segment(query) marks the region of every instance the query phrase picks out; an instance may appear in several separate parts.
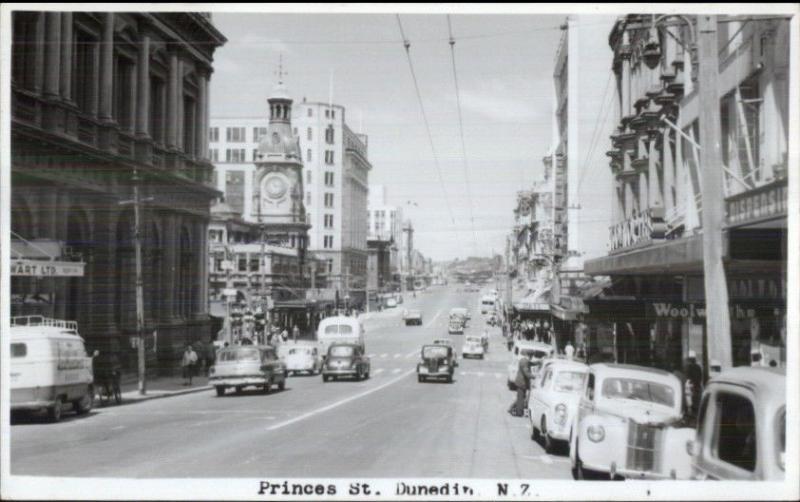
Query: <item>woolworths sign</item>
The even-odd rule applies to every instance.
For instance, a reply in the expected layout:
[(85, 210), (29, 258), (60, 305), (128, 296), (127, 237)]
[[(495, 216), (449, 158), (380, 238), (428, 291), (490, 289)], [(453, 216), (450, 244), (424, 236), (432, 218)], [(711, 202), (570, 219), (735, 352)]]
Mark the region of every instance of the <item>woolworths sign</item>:
[[(705, 318), (706, 314), (706, 309), (704, 304), (698, 303), (653, 302), (647, 304), (647, 317), (682, 319), (701, 318)], [(756, 309), (751, 306), (746, 306), (734, 304), (730, 306), (730, 310), (731, 318), (746, 319), (756, 317)]]

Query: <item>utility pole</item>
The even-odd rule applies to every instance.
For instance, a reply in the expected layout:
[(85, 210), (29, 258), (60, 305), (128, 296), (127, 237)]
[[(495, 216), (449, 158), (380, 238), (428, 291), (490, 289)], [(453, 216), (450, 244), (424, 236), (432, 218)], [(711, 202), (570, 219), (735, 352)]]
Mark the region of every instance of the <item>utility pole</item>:
[(137, 342), (138, 370), (138, 390), (140, 395), (146, 395), (146, 358), (144, 338), (144, 313), (143, 290), (142, 265), (141, 234), (140, 198), (139, 187), (140, 180), (138, 176), (138, 171), (135, 167), (133, 171), (134, 209), (134, 232), (136, 287), (136, 326)]
[(697, 79), (700, 110), (700, 158), (702, 169), (702, 209), (704, 280), (706, 307), (706, 326), (708, 345), (708, 358), (717, 360), (723, 369), (732, 367), (732, 346), (727, 284), (723, 260), (723, 228), (725, 216), (722, 164), (720, 149), (721, 125), (717, 80), (719, 70), (717, 36), (717, 15), (698, 15), (697, 19), (699, 75)]

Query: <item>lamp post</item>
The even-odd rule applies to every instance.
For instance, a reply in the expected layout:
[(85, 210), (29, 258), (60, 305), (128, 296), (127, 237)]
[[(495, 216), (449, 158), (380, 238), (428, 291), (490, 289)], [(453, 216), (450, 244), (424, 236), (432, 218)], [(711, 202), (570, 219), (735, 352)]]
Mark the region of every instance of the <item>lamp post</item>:
[[(717, 17), (713, 15), (697, 15), (695, 25), (684, 15), (663, 15), (658, 17), (653, 16), (651, 28), (651, 39), (645, 44), (643, 54), (645, 64), (652, 69), (661, 61), (661, 51), (655, 34), (659, 23), (669, 18), (678, 18), (687, 25), (690, 39), (688, 50), (691, 58), (692, 80), (697, 82), (700, 124), (700, 164), (702, 168), (702, 228), (704, 283), (706, 306), (707, 359), (719, 361), (722, 368), (732, 367), (732, 346), (727, 284), (723, 260), (725, 205), (723, 190), (724, 182), (720, 144), (721, 138), (721, 124), (718, 87), (717, 83), (719, 71), (717, 36)], [(675, 39), (683, 46), (682, 41)]]

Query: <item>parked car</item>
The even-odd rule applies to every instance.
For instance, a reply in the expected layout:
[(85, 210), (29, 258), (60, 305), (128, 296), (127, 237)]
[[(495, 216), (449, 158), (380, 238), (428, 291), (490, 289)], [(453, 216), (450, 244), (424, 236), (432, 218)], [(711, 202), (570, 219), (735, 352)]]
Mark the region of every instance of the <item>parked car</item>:
[(553, 356), (554, 352), (552, 345), (534, 341), (522, 340), (518, 339), (514, 341), (511, 352), (511, 360), (507, 368), (508, 374), (507, 385), (510, 390), (516, 390), (516, 385), (515, 383), (519, 366), (519, 359), (525, 354), (530, 360), (531, 371), (534, 377), (539, 373), (539, 369), (544, 360)]
[(370, 372), (370, 360), (365, 353), (362, 345), (355, 343), (343, 343), (338, 342), (330, 344), (325, 362), (323, 366), (322, 375), (323, 381), (326, 382), (331, 379), (336, 380), (342, 377), (352, 377), (358, 380), (364, 380), (369, 378)]
[(290, 375), (302, 372), (307, 372), (312, 375), (320, 373), (322, 369), (322, 358), (320, 352), (320, 345), (315, 342), (300, 341), (286, 343), (281, 345), (278, 350), (279, 356), (286, 366), (286, 370)]
[(398, 303), (398, 301), (394, 298), (387, 298), (385, 302), (385, 308), (393, 308), (397, 307)]
[(209, 370), (209, 384), (214, 386), (217, 396), (223, 396), (228, 388), (234, 388), (237, 394), (247, 387), (261, 387), (267, 394), (273, 385), (277, 385), (280, 390), (284, 390), (287, 376), (286, 366), (278, 357), (276, 349), (271, 346), (242, 345), (240, 346), (230, 346), (217, 351), (215, 363)]
[(87, 356), (83, 338), (78, 334), (76, 322), (48, 318), (41, 316), (25, 316), (11, 318), (10, 335), (10, 402), (12, 411), (46, 412), (50, 420), (56, 422), (61, 419), (64, 405), (70, 406), (78, 415), (87, 413), (92, 409), (94, 395), (92, 359)]
[(454, 371), (454, 352), (452, 347), (444, 345), (424, 345), (421, 350), (421, 360), (417, 365), (418, 382), (423, 382), (433, 378), (444, 378), (448, 383), (452, 383)]
[(404, 319), (405, 325), (423, 325), (422, 316), (422, 312), (419, 310), (408, 310), (404, 312)]
[(362, 324), (355, 317), (341, 316), (333, 316), (322, 319), (317, 328), (317, 340), (320, 345), (321, 354), (325, 357), (331, 344), (336, 343), (352, 343), (359, 344), (364, 351), (365, 345), (364, 337), (365, 330)]
[(682, 394), (681, 381), (674, 374), (658, 369), (633, 365), (600, 363), (591, 365), (579, 402), (578, 413), (570, 433), (570, 458), (574, 479), (619, 478), (646, 479), (685, 479), (689, 477), (689, 456), (686, 451), (686, 441), (694, 436), (694, 429), (678, 426), (682, 418)]
[(483, 359), (485, 355), (485, 347), (481, 338), (477, 336), (467, 336), (462, 347), (462, 353), (464, 358), (471, 357), (469, 358), (475, 357), (476, 358)]
[(536, 380), (530, 392), (529, 405), (529, 414), (531, 425), (531, 436), (535, 441), (542, 437), (546, 453), (552, 452), (557, 441), (562, 442), (568, 442), (573, 420), (577, 413), (578, 405), (584, 382), (588, 370), (588, 366), (580, 362), (556, 359), (551, 359), (540, 371), (540, 378)]
[(760, 367), (737, 367), (723, 372), (711, 379), (704, 391), (699, 410), (696, 437), (687, 443), (687, 451), (691, 456), (692, 479), (733, 480), (762, 480), (779, 481), (785, 478), (786, 420), (786, 370)]

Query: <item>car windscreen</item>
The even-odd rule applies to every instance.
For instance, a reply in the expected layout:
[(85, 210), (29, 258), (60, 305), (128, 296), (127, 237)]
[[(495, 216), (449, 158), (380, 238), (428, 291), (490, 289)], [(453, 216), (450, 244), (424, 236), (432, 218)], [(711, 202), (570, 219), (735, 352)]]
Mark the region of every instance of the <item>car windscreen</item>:
[(443, 346), (428, 346), (423, 348), (422, 353), (423, 358), (440, 358), (447, 357), (448, 352), (447, 347)]
[(644, 401), (671, 407), (675, 404), (675, 394), (673, 388), (667, 385), (651, 381), (628, 378), (608, 378), (603, 382), (602, 391), (602, 396), (606, 398), (626, 399)]
[(523, 349), (519, 352), (530, 358), (541, 359), (546, 357), (550, 354), (546, 351), (535, 349)]
[(488, 300), (484, 300), (482, 303), (482, 305), (492, 306), (494, 305), (494, 301)]
[(566, 371), (562, 371), (557, 374), (553, 385), (554, 390), (558, 392), (576, 392), (582, 390), (583, 384), (586, 376), (586, 372)]
[(466, 340), (466, 343), (471, 344), (481, 344), (482, 342), (480, 338), (470, 337), (469, 336)]
[(353, 334), (353, 326), (346, 324), (332, 324), (325, 327), (324, 334), (339, 334), (346, 335)]
[(24, 343), (11, 343), (11, 358), (20, 357), (25, 357), (27, 354), (27, 345)]
[(329, 352), (329, 356), (334, 357), (349, 357), (353, 355), (354, 351), (354, 347), (350, 346), (332, 346)]
[(241, 348), (243, 349), (227, 350), (223, 350), (218, 353), (217, 360), (221, 362), (246, 361), (259, 361), (261, 358), (260, 350), (255, 348)]
[(299, 348), (293, 348), (288, 351), (288, 355), (309, 355), (311, 351), (311, 349), (306, 347), (301, 347), (303, 348), (297, 347)]

